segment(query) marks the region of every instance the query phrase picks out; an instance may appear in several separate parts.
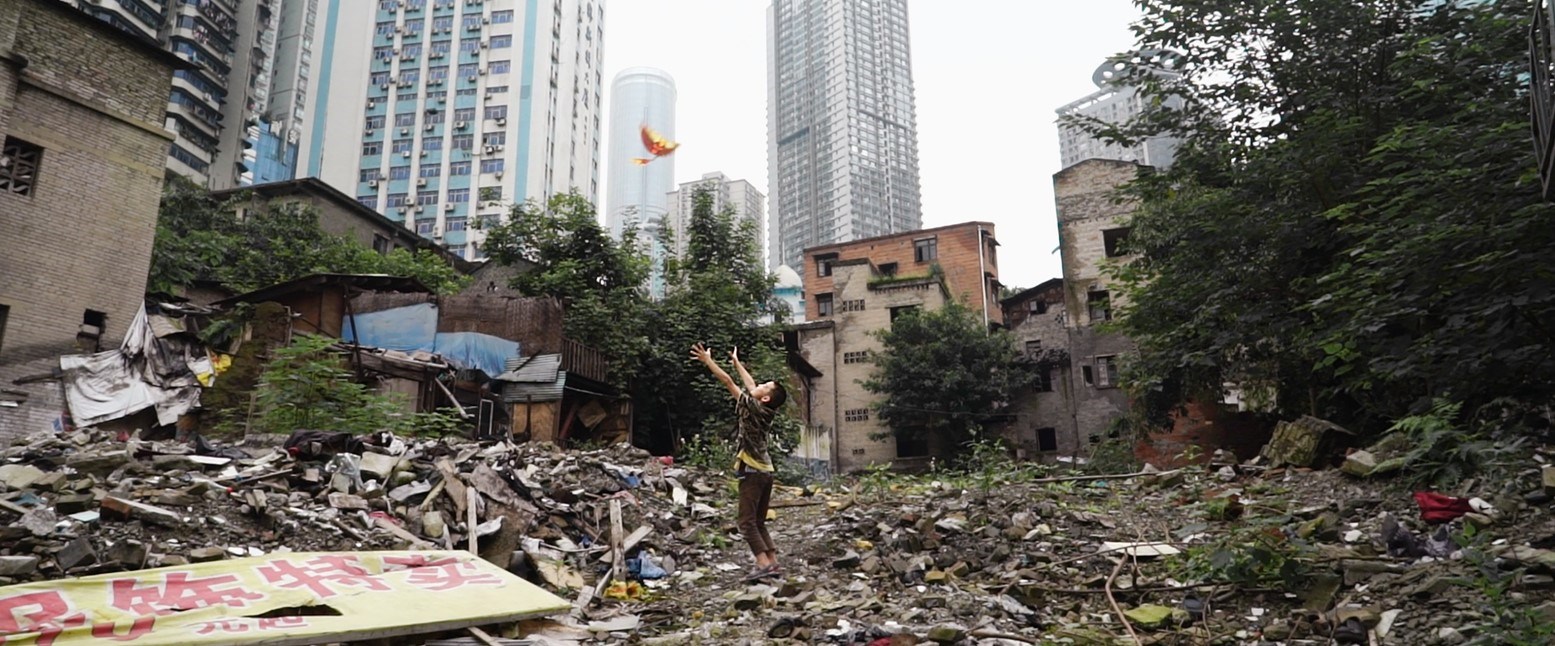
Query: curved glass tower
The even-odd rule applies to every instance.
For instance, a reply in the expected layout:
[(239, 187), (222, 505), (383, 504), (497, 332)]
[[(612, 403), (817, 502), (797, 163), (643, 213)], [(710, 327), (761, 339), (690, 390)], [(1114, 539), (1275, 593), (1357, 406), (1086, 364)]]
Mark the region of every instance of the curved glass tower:
[[(605, 206), (606, 224), (617, 238), (627, 226), (635, 226), (639, 232), (639, 239), (653, 256), (658, 268), (665, 249), (658, 237), (670, 207), (668, 195), (674, 188), (674, 155), (668, 155), (644, 164), (633, 163), (633, 158), (649, 158), (641, 139), (641, 127), (646, 125), (671, 141), (675, 140), (675, 116), (676, 90), (673, 78), (666, 71), (645, 67), (625, 69), (614, 78), (610, 88), (611, 121), (608, 134), (609, 160)], [(649, 287), (654, 294), (663, 294), (662, 278), (656, 270)]]

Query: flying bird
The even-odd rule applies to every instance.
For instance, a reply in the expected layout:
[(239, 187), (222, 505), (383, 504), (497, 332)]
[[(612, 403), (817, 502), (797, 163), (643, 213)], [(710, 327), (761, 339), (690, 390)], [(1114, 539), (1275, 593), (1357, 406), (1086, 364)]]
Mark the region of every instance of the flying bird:
[(632, 163), (639, 165), (646, 165), (657, 159), (671, 154), (679, 147), (680, 143), (670, 141), (651, 128), (647, 124), (643, 124), (640, 128), (641, 139), (647, 152), (652, 157), (633, 158)]

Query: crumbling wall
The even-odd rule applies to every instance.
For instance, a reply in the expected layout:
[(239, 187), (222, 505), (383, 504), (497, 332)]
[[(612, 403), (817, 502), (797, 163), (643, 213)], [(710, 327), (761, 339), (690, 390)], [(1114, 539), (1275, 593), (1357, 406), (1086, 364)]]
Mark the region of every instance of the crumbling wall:
[[(1009, 411), (1014, 420), (994, 428), (1017, 452), (1017, 458), (1051, 460), (1059, 456), (1074, 456), (1084, 448), (1084, 442), (1077, 432), (1072, 397), (1075, 390), (1071, 380), (1069, 332), (1065, 320), (1061, 286), (1056, 286), (1051, 292), (1032, 295), (1029, 300), (1041, 300), (1049, 304), (1045, 313), (1029, 313), (1026, 300), (1007, 304), (1005, 320), (1017, 322), (1011, 331), (1018, 352), (1026, 353), (1028, 360), (1044, 362), (1040, 368), (1045, 370), (1046, 391), (1040, 383), (1015, 395)], [(1050, 429), (1052, 444), (1043, 447), (1042, 436), (1049, 432), (1043, 429)]]

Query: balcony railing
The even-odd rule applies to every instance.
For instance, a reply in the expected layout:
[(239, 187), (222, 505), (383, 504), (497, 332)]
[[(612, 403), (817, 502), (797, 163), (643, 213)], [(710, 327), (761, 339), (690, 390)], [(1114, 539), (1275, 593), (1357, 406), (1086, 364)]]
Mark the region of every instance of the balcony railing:
[(1535, 5), (1529, 40), (1530, 45), (1529, 58), (1531, 78), (1530, 86), (1531, 106), (1535, 144), (1544, 199), (1555, 202), (1555, 90), (1552, 86), (1552, 70), (1555, 66), (1555, 42), (1552, 38), (1552, 33), (1555, 29), (1555, 14), (1551, 10), (1548, 0), (1539, 0)]

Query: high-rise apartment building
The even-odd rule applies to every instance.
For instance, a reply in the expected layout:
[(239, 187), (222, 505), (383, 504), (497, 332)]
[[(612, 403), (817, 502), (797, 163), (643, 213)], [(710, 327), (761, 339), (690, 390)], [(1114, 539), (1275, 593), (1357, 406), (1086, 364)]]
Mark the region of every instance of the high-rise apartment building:
[[(1150, 137), (1132, 146), (1126, 146), (1094, 137), (1075, 125), (1066, 122), (1061, 118), (1072, 116), (1086, 117), (1114, 124), (1124, 124), (1140, 115), (1151, 101), (1157, 100), (1139, 88), (1126, 82), (1132, 66), (1142, 66), (1155, 75), (1174, 76), (1175, 53), (1167, 52), (1137, 52), (1127, 57), (1108, 61), (1097, 68), (1092, 79), (1098, 90), (1088, 96), (1059, 108), (1057, 112), (1061, 119), (1058, 124), (1062, 167), (1067, 168), (1087, 159), (1099, 159), (1134, 162), (1165, 169), (1172, 164), (1180, 139), (1168, 136)], [(1181, 109), (1184, 103), (1179, 95), (1161, 98), (1166, 107)]]
[(607, 176), (606, 223), (617, 238), (627, 226), (636, 226), (640, 236), (654, 236), (670, 206), (667, 195), (674, 189), (674, 155), (668, 155), (646, 164), (635, 163), (633, 159), (650, 159), (641, 138), (641, 128), (646, 125), (668, 139), (674, 140), (676, 90), (673, 79), (667, 72), (652, 68), (638, 67), (624, 70), (613, 79), (610, 92), (611, 118), (609, 137), (610, 161)]
[(167, 170), (218, 189), (294, 178), (302, 169), (298, 160), (319, 131), (310, 116), (323, 112), (329, 61), (319, 50), (336, 30), (350, 30), (361, 21), (340, 21), (340, 0), (171, 0), (167, 3), (143, 0), (66, 0), (82, 10), (121, 29), (154, 41), (192, 64), (193, 68), (175, 71), (165, 126), (177, 136), (169, 151)]
[[(355, 143), (347, 149), (331, 144), (325, 152), (321, 176), (368, 206), (467, 257), (478, 256), (483, 226), (500, 222), (514, 203), (576, 190), (591, 201), (597, 199), (602, 77), (604, 0), (378, 0), (365, 68), (368, 83), (357, 107), (342, 105), (350, 91), (331, 99), (331, 111), (355, 114)], [(335, 57), (342, 62), (336, 77), (362, 64), (350, 62), (361, 52), (343, 51), (337, 42)], [(330, 130), (338, 123), (331, 115)]]
[(771, 196), (769, 263), (799, 268), (805, 248), (914, 230), (922, 227), (914, 93), (910, 59), (907, 0), (774, 0), (768, 9), (769, 149), (769, 189)]
[(755, 226), (758, 249), (765, 249), (766, 233), (764, 228), (765, 196), (749, 182), (744, 180), (731, 180), (721, 172), (705, 173), (700, 180), (681, 183), (677, 189), (666, 195), (670, 209), (665, 221), (666, 227), (673, 232), (676, 253), (683, 256), (687, 249), (687, 233), (695, 204), (695, 195), (699, 190), (706, 189), (712, 197), (712, 205), (714, 214), (729, 208), (733, 212), (735, 222), (749, 221)]

